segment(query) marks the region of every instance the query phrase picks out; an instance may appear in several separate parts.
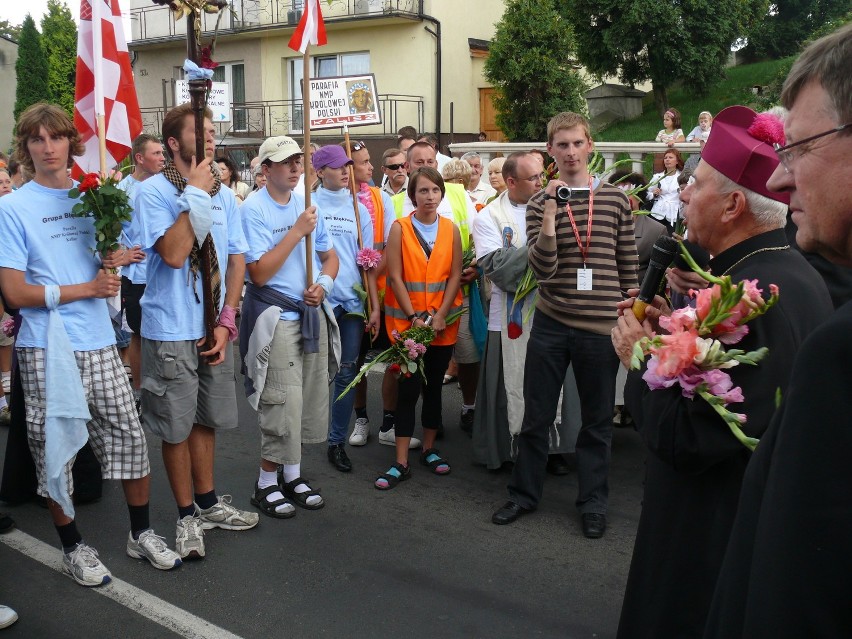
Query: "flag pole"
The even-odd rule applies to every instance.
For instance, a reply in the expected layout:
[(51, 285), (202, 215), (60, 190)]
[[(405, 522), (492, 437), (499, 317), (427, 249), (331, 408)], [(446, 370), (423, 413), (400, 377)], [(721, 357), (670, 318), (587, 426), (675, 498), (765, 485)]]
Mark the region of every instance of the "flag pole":
[(101, 175), (105, 176), (107, 171), (105, 109), (103, 81), (103, 49), (102, 20), (103, 0), (92, 0), (91, 6), (92, 10), (93, 63), (94, 91), (96, 126), (98, 138), (99, 158), (99, 170)]
[[(304, 148), (303, 163), (310, 161), (310, 115), (309, 111), (310, 99), (310, 69), (309, 56), (310, 44), (307, 43), (303, 55), (303, 120)], [(305, 237), (306, 284), (306, 290), (314, 283), (313, 272), (313, 247), (312, 236), (309, 232)], [(311, 205), (311, 186), (305, 182), (305, 206), (307, 210)], [(307, 167), (305, 166), (305, 173), (307, 176)]]
[[(355, 221), (357, 229), (357, 239), (359, 250), (364, 248), (357, 193), (359, 186), (355, 183), (354, 167), (351, 163), (348, 167), (350, 189), (352, 197)], [(360, 267), (363, 288), (367, 295), (365, 304), (368, 320), (371, 313), (370, 292), (367, 275), (364, 268)], [(343, 125), (345, 146), (347, 156), (351, 161), (352, 157), (348, 125)]]

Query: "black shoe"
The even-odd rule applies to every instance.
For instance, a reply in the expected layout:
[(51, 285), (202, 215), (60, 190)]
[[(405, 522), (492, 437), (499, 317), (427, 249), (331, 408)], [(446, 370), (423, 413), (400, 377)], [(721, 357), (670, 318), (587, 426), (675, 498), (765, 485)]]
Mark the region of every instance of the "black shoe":
[(0, 513), (0, 535), (9, 532), (15, 528), (15, 522), (12, 517), (5, 513)]
[(593, 539), (601, 538), (603, 536), (606, 529), (606, 517), (604, 514), (594, 513), (582, 513), (582, 529), (585, 537)]
[(548, 456), (546, 468), (547, 473), (558, 476), (570, 474), (572, 470), (565, 457), (561, 454), (552, 454)]
[(512, 501), (507, 501), (504, 505), (492, 515), (492, 522), (497, 525), (504, 525), (512, 523), (520, 516), (531, 512), (531, 510), (524, 508)]
[(337, 470), (343, 472), (348, 472), (352, 470), (352, 464), (345, 451), (343, 444), (336, 445), (328, 446), (328, 459)]
[(462, 412), (460, 419), (460, 429), (464, 432), (471, 436), (472, 436), (473, 425), (475, 412), (474, 409), (471, 409), (466, 412)]

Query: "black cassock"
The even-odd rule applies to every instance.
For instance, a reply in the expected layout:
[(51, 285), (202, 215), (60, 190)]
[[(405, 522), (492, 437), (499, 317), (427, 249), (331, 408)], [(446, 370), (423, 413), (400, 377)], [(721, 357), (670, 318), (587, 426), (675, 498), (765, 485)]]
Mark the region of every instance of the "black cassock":
[[(734, 437), (729, 428), (705, 400), (684, 398), (679, 387), (650, 391), (638, 372), (630, 373), (624, 396), (648, 450), (643, 504), (617, 636), (623, 639), (689, 639), (701, 637), (734, 519), (744, 472), (752, 454)], [(756, 366), (740, 365), (728, 370), (735, 385), (741, 387), (746, 401), (728, 405), (731, 411), (748, 415), (743, 432), (758, 439), (764, 434), (775, 411), (776, 388), (786, 389), (796, 351), (805, 338), (832, 313), (831, 301), (823, 280), (798, 252), (788, 247), (783, 229), (757, 235), (721, 253), (709, 264), (714, 275), (730, 274), (734, 282), (755, 278), (767, 298), (770, 284), (779, 285), (780, 301), (768, 313), (748, 323), (749, 334), (734, 347), (750, 351), (766, 345), (770, 353)]]
[(824, 639), (852, 636), (852, 301), (843, 306), (804, 342), (795, 361), (789, 386), (781, 409), (772, 422), (743, 479), (742, 494), (730, 542), (719, 577), (705, 636), (709, 639)]

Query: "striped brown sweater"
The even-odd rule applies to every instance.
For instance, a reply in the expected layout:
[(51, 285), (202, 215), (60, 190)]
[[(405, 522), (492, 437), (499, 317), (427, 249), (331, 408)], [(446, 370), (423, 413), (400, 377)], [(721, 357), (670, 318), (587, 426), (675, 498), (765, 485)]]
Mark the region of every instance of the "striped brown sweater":
[[(622, 291), (637, 287), (638, 258), (634, 235), (634, 222), (628, 198), (622, 191), (606, 183), (600, 183), (594, 192), (592, 236), (586, 264), (593, 272), (593, 291), (577, 291), (577, 269), (583, 267), (582, 255), (564, 207), (558, 210), (556, 216), (556, 237), (540, 234), (544, 203), (544, 190), (535, 194), (528, 203), (526, 218), (530, 265), (539, 283), (537, 308), (554, 319), (570, 327), (600, 334), (609, 334), (617, 319), (616, 304), (623, 299)], [(572, 200), (570, 204), (581, 240), (585, 246), (588, 216), (588, 201)]]

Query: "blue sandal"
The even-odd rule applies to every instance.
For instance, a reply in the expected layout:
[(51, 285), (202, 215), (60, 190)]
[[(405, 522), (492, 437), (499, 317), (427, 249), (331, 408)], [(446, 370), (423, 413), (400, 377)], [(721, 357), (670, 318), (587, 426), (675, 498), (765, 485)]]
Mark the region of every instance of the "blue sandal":
[(443, 459), (441, 457), (438, 450), (433, 447), (422, 452), (420, 456), (420, 463), (429, 467), (434, 474), (439, 475), (446, 475), (450, 473), (451, 469), (448, 463)]
[(389, 490), (397, 486), (401, 481), (405, 481), (411, 477), (411, 471), (410, 466), (404, 466), (399, 463), (394, 463), (391, 467), (388, 472), (379, 476), (374, 483), (375, 488), (381, 490)]

